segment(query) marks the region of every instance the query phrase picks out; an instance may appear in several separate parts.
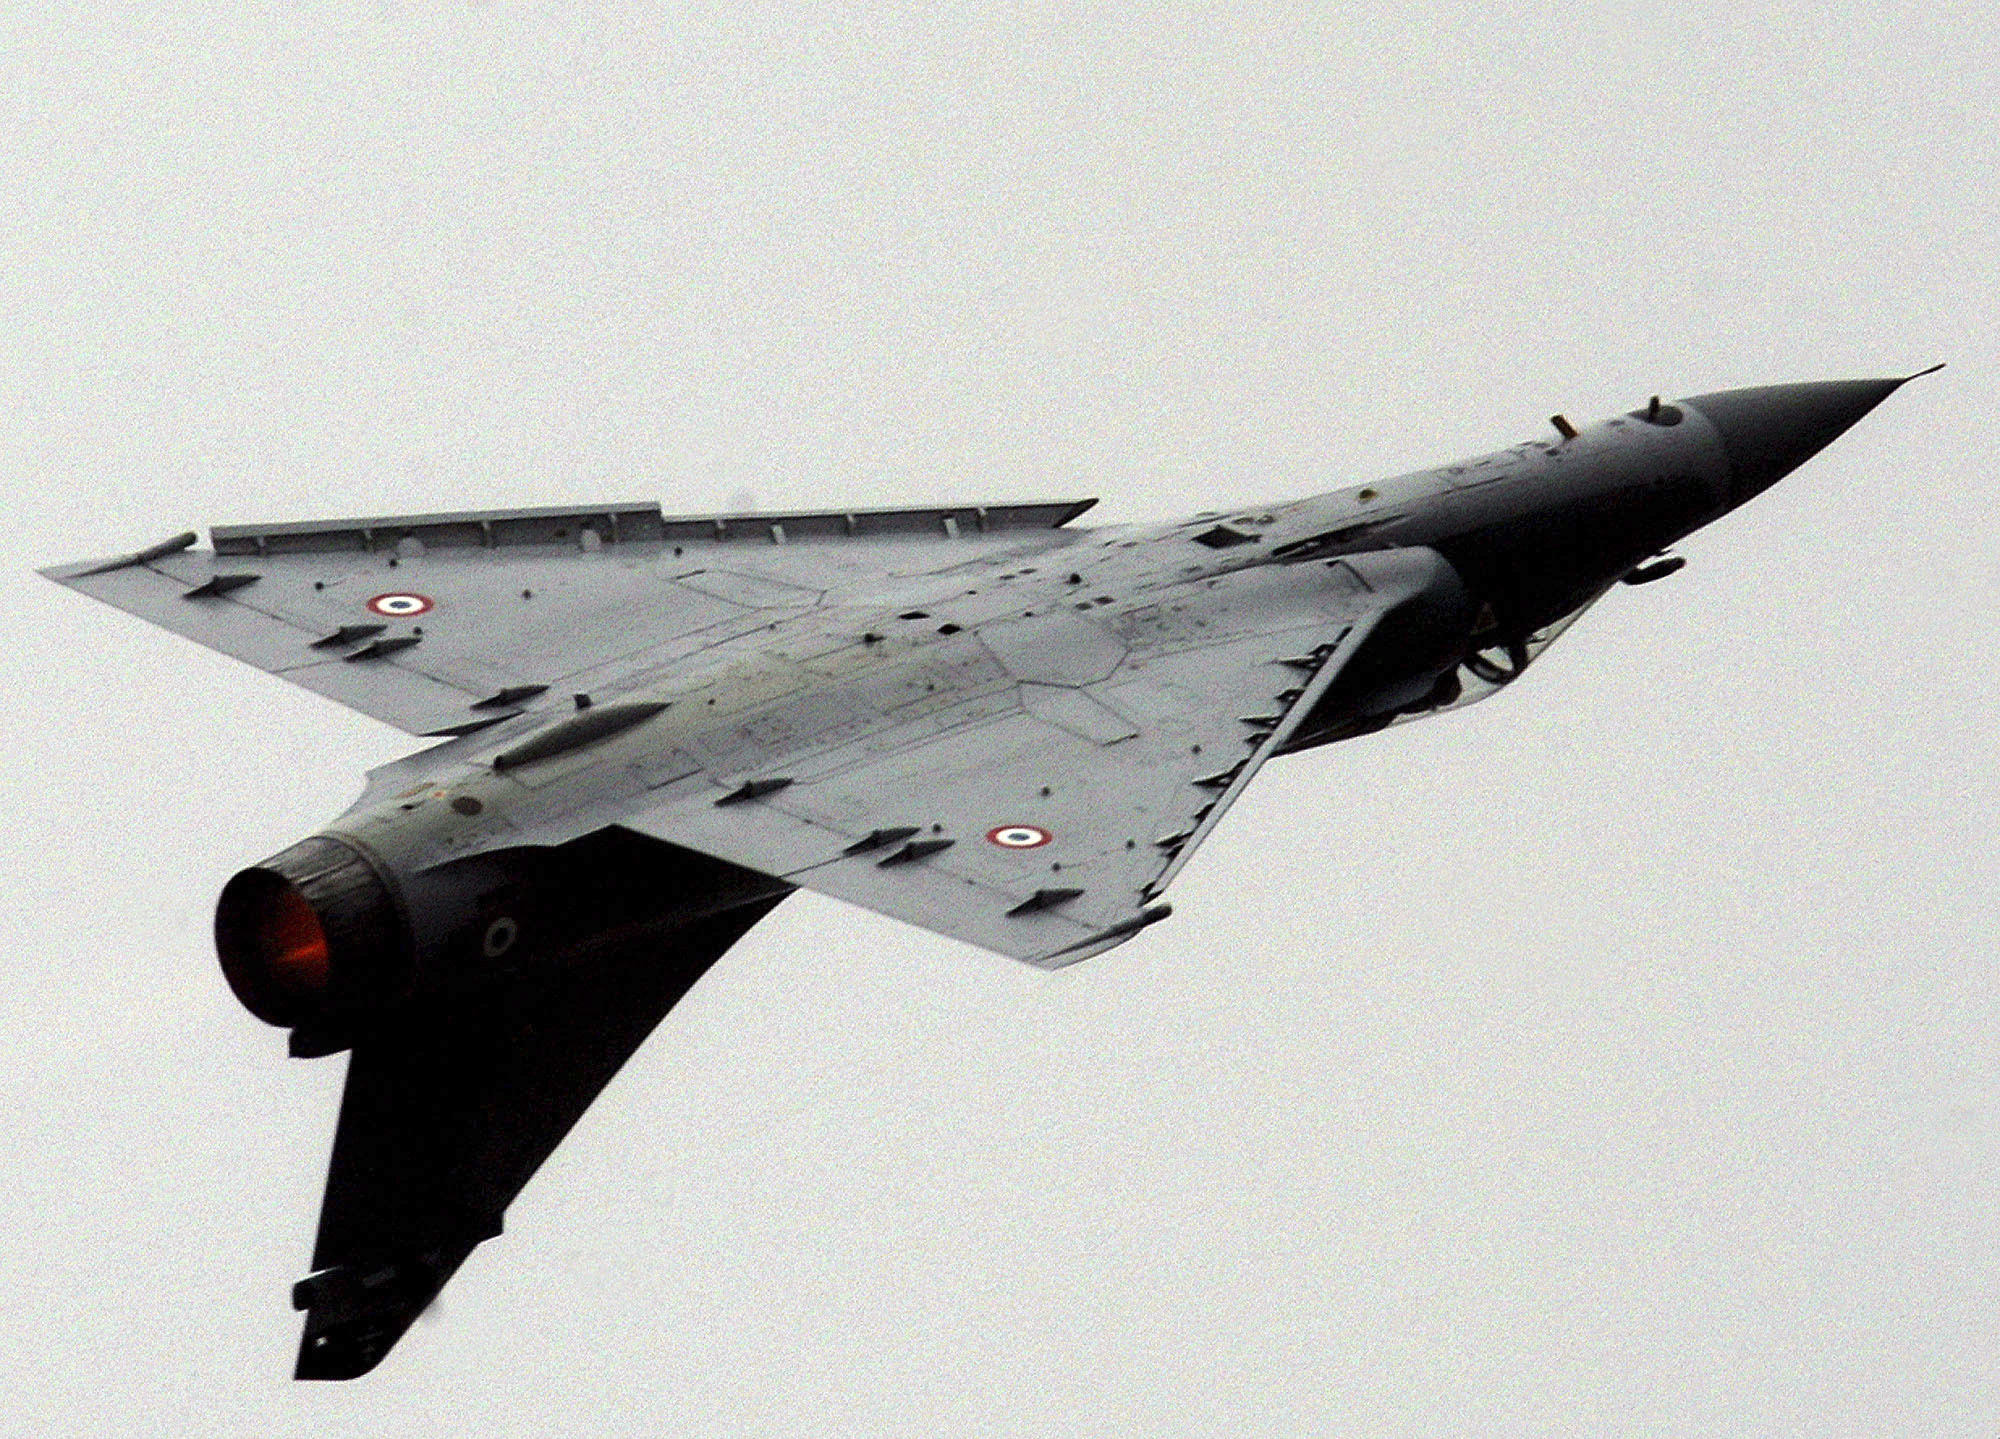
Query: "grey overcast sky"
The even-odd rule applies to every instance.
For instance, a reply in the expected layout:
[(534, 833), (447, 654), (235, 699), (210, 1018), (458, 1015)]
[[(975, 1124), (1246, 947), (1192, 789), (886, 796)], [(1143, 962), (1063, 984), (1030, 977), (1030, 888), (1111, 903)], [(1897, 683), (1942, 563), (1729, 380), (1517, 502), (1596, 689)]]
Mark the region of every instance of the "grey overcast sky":
[[(1996, 984), (1995, 336), (2000, 336), (2000, 41), (1969, 3), (682, 6), (406, 5), (12, 6), (0, 21), (0, 335), (4, 756), (0, 756), (0, 1430), (23, 1434), (546, 1435), (1994, 1434), (2000, 1427), (2000, 997)], [(1896, 374), (1948, 360), (1772, 494), (1688, 543), (1682, 575), (1602, 604), (1516, 689), (1486, 706), (1274, 765), (1176, 886), (1176, 918), (1109, 956), (1052, 977), (808, 895), (787, 902), (677, 1009), (382, 1370), (355, 1385), (294, 1386), (288, 1284), (304, 1270), (344, 1061), (293, 1062), (220, 983), (207, 924), (226, 875), (324, 824), (408, 739), (31, 575), (209, 523), (652, 498), (675, 510), (1101, 495), (1112, 522), (1307, 492), (1448, 459), (1666, 395), (1785, 380)]]

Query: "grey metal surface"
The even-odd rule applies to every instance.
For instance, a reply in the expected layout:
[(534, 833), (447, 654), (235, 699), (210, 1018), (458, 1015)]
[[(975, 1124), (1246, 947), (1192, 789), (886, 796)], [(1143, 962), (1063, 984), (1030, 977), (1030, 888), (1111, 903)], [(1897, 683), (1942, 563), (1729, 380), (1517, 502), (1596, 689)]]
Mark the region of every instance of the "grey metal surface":
[[(827, 582), (862, 583), (901, 571), (922, 574), (988, 555), (1032, 553), (1071, 539), (1053, 525), (1089, 502), (970, 509), (956, 539), (946, 532), (944, 510), (856, 511), (853, 538), (843, 531), (847, 516), (716, 518), (672, 522), (703, 535), (672, 542), (656, 537), (585, 546), (576, 511), (522, 511), (216, 530), (219, 553), (176, 546), (113, 561), (57, 567), (44, 573), (66, 585), (414, 734), (433, 735), (473, 718), (472, 706), (506, 688), (539, 685), (556, 692), (538, 703), (554, 707), (576, 687), (620, 687), (649, 667), (672, 666), (824, 602)], [(765, 520), (798, 528), (803, 538), (780, 545), (749, 538)], [(512, 540), (527, 525), (568, 532), (564, 542)], [(190, 591), (255, 575), (242, 588), (189, 600)], [(364, 622), (384, 627), (355, 645), (334, 638)], [(464, 542), (483, 524), (500, 537), (491, 549)]]
[[(1504, 685), (1600, 592), (1677, 537), (1741, 501), (1742, 414), (1764, 435), (1791, 425), (1791, 465), (1899, 382), (1765, 388), (1700, 398), (1691, 413), (1660, 405), (1483, 457), (1323, 495), (1151, 526), (1063, 529), (1087, 503), (665, 518), (646, 504), (218, 528), (215, 553), (168, 542), (117, 560), (52, 569), (50, 577), (406, 730), (447, 742), (388, 769), (333, 831), (411, 868), (517, 845), (556, 845), (616, 824), (1037, 964), (1069, 963), (1124, 938), (1271, 755), (1471, 702)], [(1469, 586), (1488, 630), (1458, 633)], [(392, 786), (468, 803), (456, 809), (390, 795)], [(880, 832), (907, 836), (880, 854), (865, 841)]]
[[(361, 800), (321, 834), (232, 880), (217, 917), (226, 972), (252, 1012), (292, 1029), (292, 1054), (354, 1052), (313, 1265), (294, 1297), (306, 1314), (299, 1377), (349, 1379), (371, 1370), (439, 1289), (662, 1014), (720, 953), (793, 887), (811, 890), (1046, 969), (1099, 955), (1169, 916), (1163, 892), (1271, 758), (1474, 703), (1509, 685), (1605, 591), (1677, 573), (1664, 547), (1742, 502), (1849, 425), (1900, 381), (1741, 391), (1643, 410), (1469, 461), (1344, 490), (1160, 525), (1063, 530), (1076, 505), (664, 520), (649, 506), (431, 516), (217, 531), (217, 554), (174, 541), (49, 573), (61, 582), (442, 744), (375, 771)], [(347, 883), (324, 884), (324, 854), (345, 856)]]

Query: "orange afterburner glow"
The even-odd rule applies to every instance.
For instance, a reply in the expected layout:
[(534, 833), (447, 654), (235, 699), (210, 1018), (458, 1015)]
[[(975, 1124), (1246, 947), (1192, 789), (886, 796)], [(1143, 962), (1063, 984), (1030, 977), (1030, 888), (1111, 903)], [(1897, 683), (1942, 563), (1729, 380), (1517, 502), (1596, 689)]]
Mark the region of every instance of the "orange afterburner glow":
[(328, 941), (318, 917), (297, 890), (288, 887), (278, 893), (258, 917), (257, 939), (266, 967), (281, 988), (294, 993), (318, 994), (326, 990), (331, 962)]
[(255, 868), (241, 872), (226, 885), (216, 911), (216, 942), (224, 973), (237, 998), (257, 1017), (275, 1025), (291, 1027), (323, 1010), (332, 982), (332, 944), (321, 918), (307, 899), (286, 877), (267, 869)]

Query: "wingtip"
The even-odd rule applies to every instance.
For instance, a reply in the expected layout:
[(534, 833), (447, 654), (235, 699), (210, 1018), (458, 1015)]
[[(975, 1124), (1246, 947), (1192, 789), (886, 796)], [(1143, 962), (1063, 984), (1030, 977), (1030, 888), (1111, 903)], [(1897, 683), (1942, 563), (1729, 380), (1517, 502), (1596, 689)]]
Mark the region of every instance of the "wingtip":
[(1898, 384), (1906, 384), (1913, 380), (1936, 373), (1946, 368), (1946, 362), (1939, 362), (1933, 365), (1906, 376), (1899, 380)]
[(1144, 929), (1169, 917), (1173, 912), (1171, 904), (1160, 903), (1149, 905), (1130, 917), (1064, 948), (1030, 961), (1043, 969), (1062, 968), (1095, 956), (1128, 940)]
[(199, 541), (198, 533), (189, 530), (136, 551), (99, 560), (68, 563), (43, 568), (37, 572), (59, 584), (144, 564), (193, 548)]

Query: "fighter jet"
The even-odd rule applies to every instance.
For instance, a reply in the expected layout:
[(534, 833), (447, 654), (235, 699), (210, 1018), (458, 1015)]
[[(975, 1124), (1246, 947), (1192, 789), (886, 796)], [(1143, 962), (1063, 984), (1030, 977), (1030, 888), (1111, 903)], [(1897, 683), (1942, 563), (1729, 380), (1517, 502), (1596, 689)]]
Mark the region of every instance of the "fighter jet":
[(298, 1378), (348, 1379), (372, 1370), (434, 1297), (635, 1048), (716, 959), (794, 889), (808, 889), (1046, 969), (1097, 956), (1169, 916), (1161, 895), (1269, 761), (1493, 696), (1611, 588), (1660, 581), (1684, 564), (1667, 547), (1771, 487), (1913, 377), (1739, 389), (1644, 406), (1586, 427), (1555, 415), (1545, 436), (1457, 463), (1314, 495), (1148, 524), (1079, 528), (1091, 501), (668, 517), (654, 503), (217, 527), (205, 551), (191, 532), (128, 555), (46, 570), (57, 581), (437, 744), (369, 774), (360, 801), (321, 831), (235, 875), (220, 893), (214, 932), (224, 977), (251, 1015), (288, 1030), (292, 1056), (351, 1055), (309, 1276), (292, 1289), (304, 1319)]

